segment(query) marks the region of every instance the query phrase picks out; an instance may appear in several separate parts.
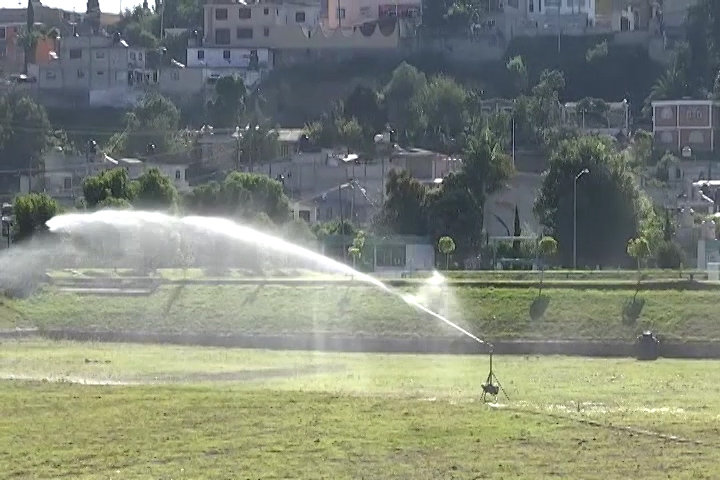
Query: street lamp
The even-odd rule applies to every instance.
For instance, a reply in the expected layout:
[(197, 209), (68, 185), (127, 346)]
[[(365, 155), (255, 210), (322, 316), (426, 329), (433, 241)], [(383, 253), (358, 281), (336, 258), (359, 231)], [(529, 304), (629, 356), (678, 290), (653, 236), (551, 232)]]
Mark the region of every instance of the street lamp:
[(579, 173), (574, 177), (573, 190), (573, 269), (575, 270), (577, 267), (577, 181), (584, 175), (589, 173), (589, 170), (586, 168)]

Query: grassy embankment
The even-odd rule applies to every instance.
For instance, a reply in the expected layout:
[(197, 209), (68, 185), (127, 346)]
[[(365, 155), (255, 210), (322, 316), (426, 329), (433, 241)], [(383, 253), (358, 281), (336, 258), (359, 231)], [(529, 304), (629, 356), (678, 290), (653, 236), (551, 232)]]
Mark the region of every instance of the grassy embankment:
[[(455, 334), (448, 327), (409, 306), (399, 298), (370, 286), (329, 281), (318, 285), (302, 281), (292, 284), (266, 284), (187, 285), (168, 281), (149, 296), (124, 297), (63, 293), (55, 287), (48, 287), (26, 300), (4, 300), (0, 314), (0, 325), (7, 328), (18, 326), (49, 328), (71, 328), (97, 330), (211, 333), (283, 334), (320, 332), (340, 335), (401, 336)], [(564, 282), (550, 280), (544, 291), (552, 300), (543, 320), (530, 321), (528, 309), (537, 292), (533, 280), (509, 280), (497, 287), (471, 282), (452, 285), (444, 290), (413, 279), (397, 288), (399, 292), (416, 296), (425, 305), (485, 338), (492, 339), (610, 339), (631, 340), (640, 329), (650, 328), (669, 339), (694, 340), (720, 340), (720, 324), (717, 320), (719, 289), (684, 290), (685, 283), (664, 283), (640, 294), (647, 302), (639, 323), (632, 326), (623, 325), (621, 318), (622, 305), (633, 293), (634, 283), (630, 273), (625, 280), (571, 280), (572, 288), (563, 288)], [(672, 282), (655, 275), (650, 281)], [(165, 276), (175, 278), (176, 272), (165, 272)]]

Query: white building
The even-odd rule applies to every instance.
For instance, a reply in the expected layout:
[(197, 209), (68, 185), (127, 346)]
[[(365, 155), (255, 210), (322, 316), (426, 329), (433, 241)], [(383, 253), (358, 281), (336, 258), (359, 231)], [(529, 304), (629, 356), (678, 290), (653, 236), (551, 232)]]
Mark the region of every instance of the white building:
[(271, 55), (270, 50), (261, 48), (257, 49), (230, 47), (225, 48), (219, 47), (191, 47), (187, 49), (187, 67), (232, 68), (257, 69), (266, 69), (272, 66)]

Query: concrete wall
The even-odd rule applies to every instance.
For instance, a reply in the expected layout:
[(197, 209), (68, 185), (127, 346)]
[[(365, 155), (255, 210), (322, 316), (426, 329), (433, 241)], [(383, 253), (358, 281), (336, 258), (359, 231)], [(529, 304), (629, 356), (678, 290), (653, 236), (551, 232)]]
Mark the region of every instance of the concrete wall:
[(488, 199), (484, 213), (484, 226), (490, 236), (504, 236), (509, 234), (504, 226), (496, 219), (495, 214), (500, 217), (510, 230), (510, 235), (513, 235), (514, 213), (517, 205), (522, 228), (528, 227), (532, 231), (538, 233), (541, 228), (538, 221), (533, 212), (534, 202), (542, 183), (542, 175), (533, 173), (517, 173), (508, 183), (508, 187), (494, 194)]

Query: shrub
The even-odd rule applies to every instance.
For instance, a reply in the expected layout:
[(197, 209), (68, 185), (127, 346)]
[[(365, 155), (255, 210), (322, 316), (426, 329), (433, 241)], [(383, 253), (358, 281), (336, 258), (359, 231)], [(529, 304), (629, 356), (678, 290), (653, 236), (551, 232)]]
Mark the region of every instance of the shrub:
[(680, 247), (680, 246), (673, 242), (669, 241), (666, 241), (659, 244), (656, 249), (655, 255), (655, 259), (657, 267), (663, 269), (679, 269), (684, 262), (684, 253)]

